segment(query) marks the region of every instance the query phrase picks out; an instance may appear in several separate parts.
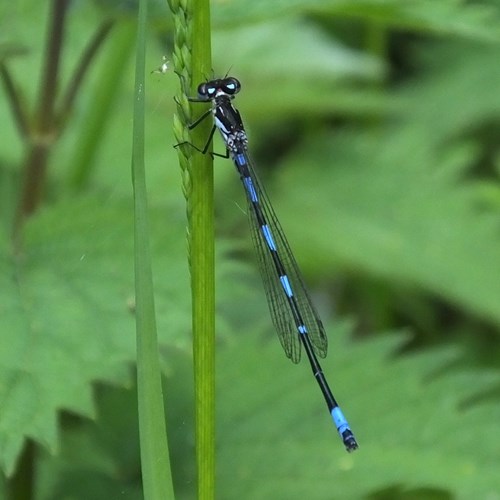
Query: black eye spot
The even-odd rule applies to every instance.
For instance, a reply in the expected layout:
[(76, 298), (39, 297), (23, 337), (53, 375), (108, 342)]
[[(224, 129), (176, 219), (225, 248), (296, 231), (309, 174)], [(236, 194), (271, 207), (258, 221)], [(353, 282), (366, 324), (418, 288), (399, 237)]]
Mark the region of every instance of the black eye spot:
[(231, 77), (224, 79), (224, 89), (226, 93), (232, 95), (238, 93), (241, 87), (240, 82), (235, 78)]
[(197, 90), (198, 94), (200, 97), (204, 97), (207, 96), (208, 92), (207, 84), (205, 83), (203, 83), (199, 85)]

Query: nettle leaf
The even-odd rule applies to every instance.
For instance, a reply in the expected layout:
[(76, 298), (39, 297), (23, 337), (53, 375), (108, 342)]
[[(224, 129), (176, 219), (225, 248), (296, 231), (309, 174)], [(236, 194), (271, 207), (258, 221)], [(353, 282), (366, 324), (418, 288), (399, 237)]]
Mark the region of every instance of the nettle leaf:
[[(358, 498), (371, 492), (398, 486), (401, 491), (420, 489), (451, 492), (454, 498), (468, 498), (473, 492), (479, 495), (497, 491), (500, 486), (494, 460), (499, 433), (496, 423), (499, 415), (498, 404), (472, 404), (471, 396), (477, 391), (485, 391), (499, 382), (497, 374), (445, 372), (443, 368), (457, 359), (459, 353), (448, 348), (396, 359), (391, 355), (404, 339), (393, 336), (368, 342), (349, 342), (345, 326), (330, 329), (330, 354), (322, 364), (360, 442), (360, 449), (352, 455), (345, 454), (306, 362), (296, 366), (286, 360), (274, 335), (264, 336), (242, 329), (240, 338), (221, 343), (218, 352), (218, 498), (303, 498), (306, 493), (312, 498)], [(111, 495), (119, 489), (126, 495), (134, 495), (138, 470), (135, 397), (115, 395), (107, 389), (100, 396), (99, 421), (84, 423), (81, 430), (66, 426), (62, 458), (48, 462), (46, 472), (58, 491), (67, 491), (70, 484), (75, 498), (88, 498), (89, 491), (96, 491), (96, 498), (105, 498), (104, 491)], [(186, 386), (190, 371), (190, 357), (184, 353), (171, 353), (176, 358), (167, 383), (167, 405), (172, 436), (171, 453), (174, 458), (178, 487), (188, 499), (194, 494), (191, 389)]]
[(280, 189), (286, 189), (286, 200), (278, 205), (284, 224), (297, 251), (301, 264), (318, 275), (333, 262), (332, 257), (345, 268), (358, 273), (363, 272), (387, 279), (428, 289), (448, 300), (462, 305), (465, 309), (498, 322), (500, 318), (498, 303), (500, 284), (491, 270), (500, 267), (500, 241), (496, 214), (478, 209), (476, 191), (457, 181), (455, 171), (463, 169), (465, 157), (438, 161), (433, 151), (404, 133), (395, 131), (375, 137), (365, 134), (341, 134), (335, 137), (325, 136), (309, 144), (307, 148), (297, 153), (280, 184)]
[[(62, 498), (102, 500), (112, 498), (143, 499), (137, 406), (137, 388), (134, 382), (130, 387), (100, 386), (96, 392), (97, 417), (94, 421), (65, 417), (61, 440), (61, 453), (55, 457), (43, 454), (37, 481), (37, 491), (39, 500)], [(196, 466), (194, 444), (194, 389), (192, 371), (192, 354), (185, 351), (168, 348), (167, 358), (169, 363), (168, 376), (163, 381), (163, 389), (167, 419), (169, 447), (174, 477), (176, 498), (194, 498), (196, 485), (194, 480)]]
[(384, 26), (395, 28), (413, 29), (423, 32), (432, 32), (444, 34), (452, 34), (483, 39), (498, 39), (500, 32), (500, 20), (496, 7), (478, 4), (465, 5), (455, 0), (421, 0), (417, 2), (396, 0), (360, 0), (356, 1), (336, 0), (283, 0), (270, 3), (265, 0), (235, 0), (216, 4), (213, 9), (214, 23), (218, 26), (226, 26), (251, 22), (278, 17), (293, 16), (299, 14), (315, 13), (325, 15), (334, 15), (338, 17), (355, 17)]
[(42, 500), (61, 498), (104, 500), (118, 497), (127, 500), (143, 499), (140, 465), (136, 387), (134, 383), (131, 388), (99, 387), (96, 398), (97, 413), (98, 417), (95, 421), (64, 417), (60, 453), (56, 457), (41, 453), (37, 478), (37, 499)]
[(459, 140), (464, 140), (479, 127), (495, 122), (500, 114), (500, 105), (498, 101), (500, 81), (500, 68), (495, 64), (498, 53), (498, 44), (456, 42), (444, 42), (436, 46), (431, 58), (424, 50), (422, 56), (430, 72), (416, 82), (411, 81), (397, 93), (397, 97), (401, 104), (401, 110), (409, 119), (408, 125), (412, 126), (419, 139), (440, 149), (454, 145)]
[(291, 499), (358, 498), (388, 488), (398, 488), (402, 491), (423, 490), (461, 498), (485, 497), (500, 491), (500, 479), (497, 472), (496, 459), (500, 434), (500, 403), (470, 404), (473, 393), (498, 387), (499, 374), (484, 372), (458, 372), (444, 369), (460, 356), (455, 349), (439, 349), (399, 358), (390, 355), (401, 346), (402, 338), (394, 335), (363, 342), (348, 341), (345, 324), (330, 329), (330, 353), (323, 363), (323, 368), (359, 442), (360, 448), (353, 454), (346, 453), (332, 423), (306, 360), (294, 367), (283, 355), (277, 341), (253, 335), (243, 335), (237, 341), (220, 349), (218, 377), (219, 413), (218, 498), (284, 498)]
[[(303, 268), (319, 275), (335, 261), (352, 273), (366, 273), (402, 284), (419, 287), (461, 306), (465, 310), (498, 323), (500, 319), (500, 282), (492, 271), (500, 266), (500, 243), (497, 206), (486, 199), (483, 181), (479, 190), (477, 182), (464, 174), (482, 159), (480, 139), (474, 139), (474, 131), (486, 126), (499, 113), (492, 103), (498, 102), (500, 74), (493, 66), (494, 51), (470, 47), (460, 52), (460, 64), (452, 63), (428, 81), (410, 85), (399, 94), (400, 109), (396, 124), (382, 123), (372, 131), (345, 130), (334, 135), (325, 133), (305, 141), (282, 166), (276, 196), (278, 211)], [(487, 85), (479, 86), (477, 75), (480, 67), (488, 67)]]
[[(271, 90), (268, 81), (275, 82), (279, 88), (286, 86), (277, 84), (282, 79), (306, 79), (320, 85), (324, 78), (331, 83), (347, 79), (359, 78), (369, 80), (380, 80), (383, 75), (383, 65), (376, 57), (349, 47), (329, 36), (313, 23), (292, 19), (284, 19), (215, 32), (214, 40), (214, 53), (224, 55), (224, 62), (233, 61), (235, 69), (251, 71), (258, 62), (259, 74), (262, 79), (259, 92)], [(312, 87), (309, 92), (314, 93), (316, 88)], [(270, 45), (274, 50), (269, 50)]]
[[(347, 46), (327, 35), (315, 24), (295, 19), (284, 19), (247, 26), (238, 26), (233, 29), (221, 30), (214, 33), (214, 54), (224, 58), (215, 65), (221, 73), (229, 70), (242, 81), (243, 91), (238, 97), (238, 106), (250, 122), (257, 117), (265, 124), (277, 120), (284, 120), (289, 115), (300, 115), (301, 120), (310, 115), (325, 115), (332, 112), (351, 114), (382, 113), (388, 103), (381, 93), (374, 90), (372, 86), (380, 84), (385, 75), (385, 65), (374, 56)], [(368, 84), (372, 87), (369, 92), (367, 88)]]
[[(135, 358), (135, 350), (132, 213), (130, 204), (96, 198), (61, 203), (34, 216), (26, 225), (22, 252), (16, 257), (12, 256), (6, 243), (2, 244), (0, 300), (2, 347), (0, 354), (0, 397), (2, 402), (0, 416), (0, 466), (6, 473), (11, 473), (26, 436), (30, 437), (53, 452), (57, 451), (58, 433), (57, 412), (63, 409), (89, 417), (94, 417), (91, 383), (98, 380), (124, 385), (130, 382), (130, 367)], [(158, 209), (152, 218), (153, 253), (162, 278), (158, 280), (158, 315), (161, 340), (187, 349), (190, 329), (188, 280), (184, 239), (183, 218), (168, 218)]]
[[(217, 471), (218, 498), (285, 498), (289, 499), (360, 498), (385, 490), (403, 492), (425, 491), (427, 495), (442, 493), (437, 498), (464, 498), (485, 497), (500, 490), (496, 461), (499, 430), (500, 405), (476, 398), (499, 384), (499, 374), (484, 371), (464, 372), (448, 369), (462, 354), (454, 348), (439, 349), (400, 357), (393, 355), (406, 340), (406, 335), (389, 335), (369, 341), (349, 341), (349, 325), (345, 321), (329, 328), (330, 352), (322, 366), (361, 446), (353, 455), (345, 452), (305, 359), (296, 366), (287, 360), (273, 332), (241, 327), (238, 335), (219, 343), (217, 358), (217, 421), (218, 428)], [(47, 498), (58, 498), (62, 491), (70, 491), (75, 498), (106, 498), (119, 492), (127, 498), (136, 498), (139, 466), (135, 391), (105, 388), (98, 392), (98, 418), (95, 422), (85, 421), (65, 426), (61, 457), (44, 461), (40, 476)], [(191, 358), (187, 352), (169, 350), (170, 368), (165, 385), (170, 447), (178, 498), (191, 498), (195, 495), (194, 460)]]

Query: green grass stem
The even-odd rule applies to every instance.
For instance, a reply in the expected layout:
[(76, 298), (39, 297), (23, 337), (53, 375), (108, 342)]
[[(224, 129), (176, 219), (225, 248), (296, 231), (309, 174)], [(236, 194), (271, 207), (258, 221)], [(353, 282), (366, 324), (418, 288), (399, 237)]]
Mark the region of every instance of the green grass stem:
[(144, 158), (144, 152), (145, 40), (147, 12), (147, 0), (140, 0), (136, 64), (132, 164), (132, 174), (134, 190), (135, 224), (135, 268), (136, 302), (137, 354), (137, 373), (139, 425), (143, 487), (145, 500), (168, 500), (174, 498), (167, 439), (158, 350), (150, 252)]
[[(186, 144), (179, 149), (179, 158), (183, 176), (183, 187), (187, 203), (188, 231), (187, 235), (191, 276), (193, 348), (195, 391), (195, 423), (198, 500), (211, 500), (215, 498), (215, 309), (213, 163), (210, 154), (202, 155)], [(174, 123), (174, 131), (178, 143), (188, 142), (192, 144), (204, 145), (213, 123), (208, 119), (190, 132), (187, 125), (208, 108), (200, 104), (190, 105), (186, 95), (196, 95), (196, 86), (212, 74), (211, 62), (210, 15), (208, 0), (188, 0), (184, 2), (169, 0), (174, 17), (175, 31), (174, 69), (180, 75), (181, 91), (178, 97), (179, 107)]]

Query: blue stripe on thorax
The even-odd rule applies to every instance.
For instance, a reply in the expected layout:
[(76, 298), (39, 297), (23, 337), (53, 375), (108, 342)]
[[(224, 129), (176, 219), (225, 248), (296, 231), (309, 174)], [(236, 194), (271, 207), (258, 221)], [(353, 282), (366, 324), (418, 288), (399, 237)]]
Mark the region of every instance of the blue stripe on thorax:
[(238, 153), (234, 155), (234, 160), (239, 166), (243, 166), (247, 164), (248, 163), (245, 155), (240, 153)]

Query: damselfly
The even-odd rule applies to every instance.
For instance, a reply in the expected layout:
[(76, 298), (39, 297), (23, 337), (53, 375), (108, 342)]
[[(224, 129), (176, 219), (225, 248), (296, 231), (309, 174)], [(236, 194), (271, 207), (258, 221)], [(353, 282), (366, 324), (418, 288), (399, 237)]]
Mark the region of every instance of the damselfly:
[(198, 98), (188, 98), (193, 102), (212, 102), (212, 108), (202, 115), (191, 125), (190, 130), (212, 113), (214, 118), (214, 125), (204, 148), (198, 150), (203, 153), (207, 152), (216, 129), (220, 132), (226, 146), (226, 157), (232, 159), (243, 183), (248, 203), (248, 210), (253, 239), (257, 253), (271, 316), (279, 338), (287, 356), (295, 363), (299, 362), (303, 346), (310, 363), (314, 376), (321, 390), (333, 420), (348, 452), (357, 449), (358, 445), (348, 423), (330, 389), (317, 357), (325, 358), (327, 351), (327, 337), (322, 323), (306, 289), (298, 266), (275, 213), (249, 158), (247, 137), (239, 111), (233, 106), (231, 101), (241, 88), (240, 82), (234, 77), (226, 77), (222, 79), (215, 79), (198, 85)]

